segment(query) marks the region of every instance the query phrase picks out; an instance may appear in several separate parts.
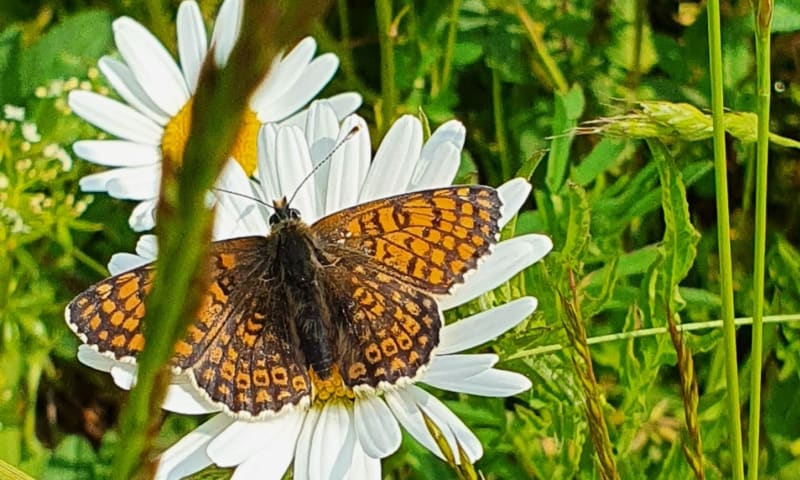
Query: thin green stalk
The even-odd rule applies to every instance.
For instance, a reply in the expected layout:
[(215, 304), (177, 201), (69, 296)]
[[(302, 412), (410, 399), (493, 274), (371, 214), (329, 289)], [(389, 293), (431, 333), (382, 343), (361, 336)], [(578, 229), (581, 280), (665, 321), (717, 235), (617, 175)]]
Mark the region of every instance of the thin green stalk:
[(381, 87), (382, 91), (381, 110), (381, 118), (378, 124), (380, 132), (385, 132), (393, 119), (397, 101), (395, 78), (394, 41), (396, 35), (393, 31), (392, 20), (392, 0), (376, 0), (376, 10), (381, 60)]
[(451, 8), (451, 14), (449, 20), (448, 33), (444, 56), (444, 63), (442, 73), (440, 91), (446, 91), (449, 85), (452, 71), (452, 64), (458, 24), (459, 13), (461, 4), (461, 0), (453, 0)]
[(206, 194), (219, 172), (233, 145), (252, 92), (262, 80), (276, 55), (300, 38), (323, 9), (324, 0), (304, 3), (304, 8), (281, 12), (273, 2), (245, 1), (241, 33), (225, 67), (217, 67), (210, 56), (203, 66), (193, 105), (192, 122), (183, 159), (166, 156), (163, 162), (158, 218), (159, 252), (153, 289), (146, 299), (147, 315), (143, 325), (146, 347), (138, 358), (137, 383), (120, 418), (120, 436), (125, 439), (115, 451), (114, 464), (115, 478), (153, 477), (155, 467), (152, 449), (161, 416), (160, 406), (171, 377), (170, 371), (165, 366), (173, 354), (173, 347), (195, 314), (206, 281), (204, 267), (209, 245), (213, 214), (204, 207)]
[(555, 91), (565, 96), (569, 91), (569, 86), (563, 74), (555, 61), (547, 49), (543, 37), (543, 32), (544, 28), (542, 24), (533, 20), (528, 13), (524, 6), (521, 2), (517, 4), (512, 13), (516, 14), (526, 31), (531, 43), (545, 68)]
[(507, 179), (511, 177), (512, 173), (510, 170), (511, 165), (509, 160), (508, 147), (504, 124), (505, 120), (502, 92), (502, 86), (499, 74), (496, 70), (492, 70), (492, 92), (493, 114), (495, 133), (495, 138), (500, 159), (500, 166), (502, 179)]
[(734, 317), (732, 263), (730, 240), (730, 224), (725, 144), (723, 86), (721, 40), (720, 13), (719, 0), (707, 0), (709, 43), (713, 128), (714, 132), (713, 139), (715, 168), (716, 206), (718, 223), (717, 227), (720, 270), (720, 280), (724, 342), (726, 362), (727, 412), (731, 457), (731, 469), (735, 480), (744, 480), (742, 437), (739, 404), (739, 389)]
[(646, 0), (637, 0), (635, 7), (634, 32), (635, 33), (633, 49), (633, 60), (630, 73), (628, 79), (628, 83), (629, 87), (634, 88), (638, 86), (641, 74), (641, 63), (642, 47), (644, 28), (644, 21), (646, 6)]
[(748, 440), (748, 480), (758, 480), (760, 413), (761, 385), (763, 345), (763, 324), (767, 205), (767, 180), (770, 104), (770, 34), (773, 6), (772, 0), (756, 0), (756, 13), (755, 18), (757, 69), (757, 99), (758, 135), (756, 161), (756, 199), (754, 240), (753, 317), (751, 363), (750, 405)]
[[(587, 338), (587, 344), (591, 345), (667, 334), (668, 327), (654, 327), (645, 329), (603, 335)], [(570, 347), (570, 344), (558, 344), (545, 345), (525, 350), (519, 350), (509, 355), (504, 355), (505, 360), (521, 359), (559, 351)], [(723, 327), (723, 319), (710, 321), (684, 324), (677, 325), (677, 331), (684, 332), (711, 329), (717, 329)], [(800, 321), (800, 314), (787, 314), (763, 317), (763, 323), (770, 324), (786, 323)], [(745, 326), (753, 324), (753, 317), (741, 317), (734, 320), (735, 326)]]
[(161, 0), (145, 0), (145, 5), (149, 18), (149, 30), (168, 45), (174, 46), (174, 35), (172, 35), (172, 31), (166, 9)]

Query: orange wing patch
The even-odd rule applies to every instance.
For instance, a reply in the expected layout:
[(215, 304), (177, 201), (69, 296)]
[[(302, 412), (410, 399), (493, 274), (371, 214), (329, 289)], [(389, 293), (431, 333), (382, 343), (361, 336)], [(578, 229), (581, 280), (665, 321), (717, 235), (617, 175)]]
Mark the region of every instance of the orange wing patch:
[(415, 377), (422, 368), (430, 362), (432, 351), (438, 343), (441, 320), (437, 304), (433, 298), (381, 271), (366, 257), (351, 255), (342, 257), (333, 276), (341, 289), (349, 291), (354, 305), (348, 328), (339, 332), (341, 338), (339, 344), (345, 346), (339, 353), (341, 375), (344, 382), (350, 388), (361, 386), (378, 387), (383, 383), (394, 384), (401, 380)]
[(144, 337), (141, 332), (141, 321), (145, 314), (144, 299), (151, 289), (154, 273), (152, 267), (144, 266), (107, 279), (94, 285), (74, 299), (66, 308), (66, 319), (69, 326), (86, 344), (94, 346), (101, 352), (110, 352), (116, 359), (123, 360), (135, 357), (144, 347)]
[(501, 203), (495, 189), (481, 186), (464, 186), (423, 191), (370, 202), (325, 217), (313, 225), (312, 229), (322, 240), (360, 251), (387, 268), (387, 272), (401, 280), (431, 293), (447, 293), (455, 283), (462, 282), (464, 274), (475, 267), (479, 258), (487, 253), (497, 239)]

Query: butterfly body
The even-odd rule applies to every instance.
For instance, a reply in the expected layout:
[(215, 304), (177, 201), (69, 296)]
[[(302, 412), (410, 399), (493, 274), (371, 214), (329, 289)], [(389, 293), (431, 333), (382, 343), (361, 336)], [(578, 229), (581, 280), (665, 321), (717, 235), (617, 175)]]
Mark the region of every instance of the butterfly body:
[[(269, 235), (224, 240), (212, 243), (208, 269), (212, 280), (184, 337), (177, 342), (172, 363), (176, 370), (187, 374), (209, 400), (239, 418), (256, 419), (330, 395), (351, 395), (361, 389), (384, 389), (416, 377), (431, 360), (443, 321), (434, 295), (448, 293), (496, 242), (501, 203), (495, 190), (487, 187), (451, 187), (396, 196), (374, 201), (329, 215), (309, 226), (284, 202), (276, 202)], [(145, 345), (140, 326), (145, 314), (144, 300), (156, 275), (152, 264), (103, 280), (76, 297), (67, 308), (66, 321), (84, 342), (119, 360), (133, 360)]]

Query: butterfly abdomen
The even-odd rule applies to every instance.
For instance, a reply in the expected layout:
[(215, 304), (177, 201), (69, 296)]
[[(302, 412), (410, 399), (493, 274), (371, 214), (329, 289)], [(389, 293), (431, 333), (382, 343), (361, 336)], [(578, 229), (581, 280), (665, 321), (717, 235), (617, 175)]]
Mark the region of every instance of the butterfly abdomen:
[(297, 333), (297, 340), (305, 358), (307, 367), (313, 369), (319, 378), (326, 379), (330, 377), (334, 358), (332, 339), (334, 329), (323, 286), (322, 275), (322, 266), (317, 256), (317, 250), (306, 226), (299, 222), (290, 222), (275, 232), (278, 246), (276, 257), (280, 277), (286, 296), (287, 308)]

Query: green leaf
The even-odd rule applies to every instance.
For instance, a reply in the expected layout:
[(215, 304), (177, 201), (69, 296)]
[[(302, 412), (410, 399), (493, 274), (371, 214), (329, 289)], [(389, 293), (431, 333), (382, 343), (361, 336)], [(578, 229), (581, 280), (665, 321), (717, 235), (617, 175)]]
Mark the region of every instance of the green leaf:
[(795, 0), (775, 0), (771, 30), (774, 33), (786, 33), (800, 30), (800, 4)]
[(0, 34), (0, 104), (21, 103), (20, 86), (20, 73), (21, 31), (16, 27), (12, 27), (7, 29)]
[(22, 95), (30, 95), (37, 86), (44, 85), (54, 79), (75, 76), (85, 76), (87, 69), (95, 64), (98, 58), (110, 49), (112, 37), (110, 25), (111, 19), (107, 11), (91, 10), (68, 17), (52, 29), (29, 49), (23, 53), (21, 67), (21, 77), (24, 81), (21, 90)]
[(565, 96), (555, 92), (555, 112), (553, 122), (553, 139), (548, 160), (546, 177), (545, 182), (551, 192), (558, 192), (563, 184), (569, 162), (569, 154), (575, 134), (574, 130), (583, 111), (585, 103), (583, 91), (579, 84), (575, 84)]
[(579, 186), (574, 184), (569, 184), (569, 203), (570, 209), (567, 234), (562, 252), (564, 261), (574, 264), (580, 262), (589, 243), (590, 237), (590, 226), (591, 220), (588, 202), (585, 191)]
[(686, 304), (679, 296), (677, 288), (679, 283), (687, 274), (693, 263), (697, 253), (697, 246), (700, 236), (691, 223), (688, 202), (686, 198), (686, 190), (681, 176), (671, 155), (664, 145), (657, 141), (651, 140), (648, 145), (658, 168), (661, 186), (663, 215), (665, 226), (665, 231), (662, 245), (665, 255), (660, 282), (666, 307), (675, 314)]
[(615, 164), (628, 143), (622, 140), (605, 137), (595, 147), (592, 151), (573, 171), (571, 177), (572, 181), (582, 186), (586, 186), (603, 172)]

